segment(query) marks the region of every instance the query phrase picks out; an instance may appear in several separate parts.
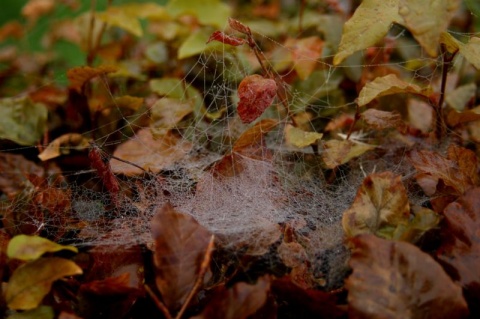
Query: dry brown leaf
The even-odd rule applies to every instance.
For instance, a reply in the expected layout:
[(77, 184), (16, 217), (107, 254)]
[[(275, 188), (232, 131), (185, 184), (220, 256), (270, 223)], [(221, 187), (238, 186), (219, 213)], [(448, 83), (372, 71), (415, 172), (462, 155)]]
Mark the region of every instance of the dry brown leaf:
[(237, 107), (237, 111), (243, 123), (251, 123), (261, 115), (265, 110), (265, 109), (271, 105), (277, 93), (277, 85), (275, 81), (271, 79), (265, 78), (259, 75), (255, 74), (244, 78), (240, 84), (238, 90), (238, 95), (240, 99)]
[(76, 67), (68, 70), (67, 75), (70, 82), (70, 87), (75, 90), (79, 93), (82, 93), (82, 89), (85, 84), (90, 80), (96, 77), (117, 71), (117, 67), (113, 66), (101, 66), (97, 67), (83, 66), (79, 66), (81, 67)]
[(350, 160), (363, 154), (366, 152), (375, 148), (376, 147), (371, 145), (360, 143), (356, 143), (349, 140), (330, 140), (324, 143), (324, 151), (322, 154), (322, 158), (328, 168), (332, 169), (338, 166), (346, 163), (350, 161)]
[(390, 172), (384, 172), (367, 176), (360, 187), (353, 203), (351, 207), (343, 213), (342, 222), (343, 228), (347, 236), (352, 237), (360, 234), (367, 233), (379, 235), (388, 238), (392, 238), (394, 229), (400, 224), (407, 224), (410, 216), (410, 207), (406, 190), (401, 181), (401, 177)]
[(460, 287), (454, 284), (438, 263), (431, 257), (413, 245), (405, 242), (388, 241), (369, 234), (364, 234), (351, 239), (350, 242), (353, 247), (352, 255), (349, 263), (353, 271), (345, 283), (348, 290), (349, 314), (351, 318), (367, 318), (372, 319), (379, 318), (465, 318), (468, 314), (468, 309)]
[(394, 111), (390, 112), (373, 109), (369, 109), (364, 112), (361, 115), (367, 124), (376, 129), (380, 130), (388, 128), (397, 128), (400, 132), (404, 132), (407, 128), (401, 117), (399, 113)]
[[(121, 159), (135, 164), (147, 171), (155, 173), (172, 165), (177, 161), (182, 159), (192, 149), (192, 144), (172, 134), (168, 134), (155, 140), (149, 128), (144, 128), (137, 132), (134, 137), (119, 146), (114, 152), (114, 156)], [(111, 168), (114, 173), (119, 173), (131, 176), (143, 173), (142, 169), (125, 162), (121, 162), (112, 158), (110, 161)]]
[(151, 230), (155, 243), (154, 257), (155, 273), (155, 279), (156, 285), (161, 294), (162, 300), (171, 312), (177, 311), (186, 300), (187, 296), (194, 286), (196, 280), (199, 275), (201, 265), (212, 235), (191, 216), (177, 212), (171, 205), (167, 204), (162, 207), (158, 208), (156, 213), (152, 220)]

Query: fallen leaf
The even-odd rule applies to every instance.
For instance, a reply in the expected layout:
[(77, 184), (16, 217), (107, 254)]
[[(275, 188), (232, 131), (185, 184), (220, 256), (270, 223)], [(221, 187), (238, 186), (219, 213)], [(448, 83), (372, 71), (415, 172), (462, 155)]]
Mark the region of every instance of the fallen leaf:
[(416, 243), (426, 232), (438, 227), (441, 220), (440, 215), (430, 209), (422, 207), (412, 207), (414, 218), (409, 220), (408, 224), (398, 224), (393, 234), (392, 239), (400, 240), (405, 241), (412, 243)]
[(480, 229), (480, 188), (474, 188), (454, 202), (449, 204), (445, 209), (443, 213), (445, 220), (444, 228), (442, 230), (442, 245), (437, 252), (437, 257), (451, 277), (461, 285), (464, 290), (464, 294), (470, 307), (472, 313), (472, 317), (477, 317), (480, 313), (480, 274), (477, 269), (480, 269), (480, 234), (478, 230)]
[(31, 174), (39, 176), (44, 176), (45, 170), (33, 162), (26, 159), (22, 155), (3, 152), (0, 152), (0, 190), (7, 195), (12, 197), (16, 194), (22, 191), (26, 187), (25, 183), (28, 182), (27, 175)]
[(352, 205), (348, 210), (343, 213), (342, 222), (343, 229), (348, 237), (353, 237), (359, 234), (369, 233), (388, 238), (392, 238), (394, 229), (400, 224), (407, 224), (410, 216), (410, 207), (406, 190), (401, 181), (401, 177), (390, 172), (383, 172), (369, 175), (365, 178), (359, 189)]
[(212, 25), (218, 28), (223, 28), (227, 22), (228, 18), (231, 16), (232, 10), (230, 6), (218, 0), (206, 0), (193, 2), (188, 0), (173, 0), (168, 2), (166, 9), (169, 14), (175, 17), (188, 14), (196, 17), (200, 23), (207, 25)]
[(238, 95), (240, 100), (237, 107), (237, 111), (243, 123), (251, 123), (261, 115), (265, 110), (265, 109), (271, 105), (277, 93), (277, 85), (275, 81), (271, 79), (268, 79), (256, 74), (245, 77), (241, 82), (238, 88)]
[(87, 150), (90, 146), (90, 139), (80, 134), (76, 133), (69, 133), (61, 136), (52, 141), (38, 156), (42, 161), (46, 161), (60, 156), (70, 154), (71, 150), (76, 150), (80, 151), (83, 150)]
[(365, 234), (350, 239), (350, 243), (353, 247), (351, 259), (349, 263), (353, 271), (346, 281), (346, 288), (348, 289), (349, 317), (356, 318), (464, 318), (468, 316), (468, 309), (460, 287), (455, 284), (434, 259), (411, 244), (404, 242), (398, 242), (385, 240), (370, 234)]
[(390, 112), (373, 109), (368, 109), (361, 114), (361, 116), (365, 121), (368, 125), (375, 129), (380, 130), (390, 128), (397, 128), (400, 132), (404, 132), (407, 128), (401, 117), (399, 113), (394, 111)]
[(318, 64), (318, 60), (321, 56), (323, 51), (324, 41), (315, 35), (311, 37), (297, 39), (291, 38), (286, 41), (284, 45), (289, 49), (291, 56), (290, 60), (292, 61), (293, 67), (297, 73), (299, 78), (303, 80), (307, 79), (314, 70)]
[(201, 264), (212, 236), (209, 232), (190, 216), (178, 212), (168, 204), (158, 208), (156, 213), (152, 220), (151, 230), (155, 243), (154, 255), (155, 275), (155, 279), (156, 285), (161, 294), (162, 299), (166, 306), (172, 311), (177, 311), (185, 301), (187, 296), (194, 286), (196, 280), (199, 275)]
[(255, 124), (254, 126), (244, 131), (236, 141), (232, 149), (232, 152), (241, 153), (246, 148), (260, 144), (263, 139), (264, 135), (268, 133), (280, 123), (276, 120), (270, 119), (264, 119)]
[(366, 105), (376, 98), (382, 97), (383, 96), (401, 93), (408, 93), (420, 95), (428, 96), (428, 89), (423, 89), (416, 85), (411, 83), (406, 82), (400, 79), (394, 74), (390, 74), (385, 76), (376, 78), (371, 82), (367, 83), (362, 89), (359, 94), (357, 101), (358, 105), (362, 106)]
[(469, 62), (477, 69), (480, 69), (480, 61), (479, 57), (480, 53), (480, 38), (476, 37), (470, 37), (469, 41), (466, 45), (453, 37), (453, 36), (446, 32), (443, 32), (440, 37), (440, 42), (445, 45), (447, 50), (450, 54), (454, 54), (459, 51), (465, 58)]
[(27, 97), (16, 97), (14, 98), (6, 98), (0, 99), (0, 138), (10, 140), (21, 145), (33, 145), (41, 139), (47, 128), (47, 123), (48, 109), (42, 104), (38, 103), (34, 103)]
[(53, 282), (64, 277), (82, 274), (82, 269), (73, 262), (66, 259), (55, 257), (40, 258), (25, 264), (17, 268), (10, 277), (6, 291), (5, 299), (9, 308), (15, 310), (28, 310), (36, 308), (50, 291)]
[(462, 124), (478, 121), (480, 120), (480, 107), (475, 107), (477, 108), (461, 111), (463, 112), (459, 112), (455, 110), (450, 110), (447, 115), (446, 119), (447, 123), (450, 127), (455, 127)]
[(195, 316), (190, 319), (245, 319), (251, 316), (265, 304), (270, 287), (270, 281), (268, 277), (262, 277), (257, 280), (256, 284), (252, 285), (242, 282), (237, 283), (232, 287), (228, 289), (224, 286), (221, 286), (217, 288), (212, 298), (200, 315)]
[(361, 143), (356, 143), (349, 140), (329, 140), (324, 143), (324, 150), (322, 154), (322, 158), (326, 166), (331, 169), (344, 164), (348, 162), (352, 159), (356, 157), (360, 156), (366, 152), (375, 148), (375, 146)]
[(167, 98), (160, 98), (151, 108), (150, 127), (154, 137), (161, 137), (166, 135), (169, 131), (177, 126), (177, 125), (184, 117), (193, 112), (194, 106), (193, 101), (189, 100), (182, 101), (177, 99)]
[(129, 273), (124, 273), (118, 276), (112, 277), (101, 280), (96, 280), (85, 283), (80, 286), (80, 291), (84, 293), (94, 294), (100, 296), (110, 296), (123, 295), (135, 293), (138, 293), (139, 289), (134, 284), (133, 286), (131, 282)]
[(87, 66), (83, 66), (72, 68), (67, 71), (67, 77), (70, 82), (70, 87), (75, 90), (79, 93), (82, 93), (83, 86), (90, 80), (98, 76), (100, 76), (117, 71), (117, 67), (112, 66), (108, 66), (104, 66), (94, 67)]
[(445, 98), (445, 102), (452, 108), (457, 111), (464, 111), (465, 107), (471, 100), (475, 98), (477, 89), (476, 83), (470, 83), (468, 84), (459, 86), (452, 91), (447, 94)]
[(378, 42), (383, 39), (389, 30), (393, 22), (401, 23), (404, 19), (400, 16), (398, 6), (400, 0), (387, 0), (383, 1), (369, 0), (364, 0), (358, 7), (353, 15), (345, 24), (341, 40), (338, 51), (334, 58), (334, 64), (337, 65), (355, 52), (361, 50), (374, 46)]
[(69, 250), (76, 253), (79, 251), (76, 247), (72, 246), (61, 245), (44, 238), (38, 236), (18, 235), (10, 240), (7, 250), (7, 257), (26, 261), (33, 260), (37, 259), (47, 252), (51, 253), (56, 252), (63, 250)]
[(192, 149), (192, 144), (172, 134), (168, 134), (158, 139), (154, 138), (149, 128), (144, 128), (137, 132), (134, 137), (125, 142), (116, 148), (113, 155), (118, 158), (133, 163), (142, 168), (139, 168), (131, 164), (119, 161), (113, 158), (110, 161), (112, 172), (122, 174), (129, 176), (136, 175), (144, 173), (143, 169), (150, 172), (156, 173), (171, 166), (176, 162), (182, 159)]
[(285, 128), (285, 135), (286, 143), (299, 148), (303, 148), (311, 145), (315, 143), (322, 138), (323, 134), (315, 132), (308, 132), (301, 129), (293, 126), (289, 124)]
[[(400, 0), (399, 5), (398, 12), (403, 18), (403, 25), (408, 28), (414, 37), (430, 56), (436, 57), (441, 33), (447, 30), (451, 20), (459, 7), (461, 2), (460, 0), (425, 0), (421, 1), (415, 0)], [(429, 14), (424, 13), (427, 6)]]

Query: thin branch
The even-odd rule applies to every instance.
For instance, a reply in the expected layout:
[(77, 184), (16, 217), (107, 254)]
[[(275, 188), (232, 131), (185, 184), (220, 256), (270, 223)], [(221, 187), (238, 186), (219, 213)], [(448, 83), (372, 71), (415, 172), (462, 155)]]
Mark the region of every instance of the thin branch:
[(201, 285), (206, 272), (210, 264), (211, 256), (213, 252), (214, 246), (214, 240), (215, 236), (212, 234), (204, 256), (197, 279), (193, 287), (182, 306), (175, 319), (180, 319), (184, 313), (186, 309), (197, 292)]
[(172, 317), (169, 312), (169, 311), (165, 305), (159, 300), (155, 294), (148, 285), (145, 284), (144, 286), (147, 292), (154, 302), (157, 307), (164, 315), (166, 319), (172, 319)]

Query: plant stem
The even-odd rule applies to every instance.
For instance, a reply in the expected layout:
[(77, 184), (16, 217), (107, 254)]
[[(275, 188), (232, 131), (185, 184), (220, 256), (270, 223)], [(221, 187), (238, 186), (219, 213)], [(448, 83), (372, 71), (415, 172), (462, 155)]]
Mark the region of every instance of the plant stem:
[(445, 94), (447, 78), (449, 69), (452, 62), (457, 52), (449, 53), (446, 48), (445, 44), (441, 43), (441, 52), (443, 61), (442, 64), (442, 69), (441, 86), (439, 99), (438, 103), (436, 107), (436, 122), (435, 135), (439, 142), (442, 140), (444, 136), (446, 131), (446, 127), (444, 119), (443, 106), (445, 98)]

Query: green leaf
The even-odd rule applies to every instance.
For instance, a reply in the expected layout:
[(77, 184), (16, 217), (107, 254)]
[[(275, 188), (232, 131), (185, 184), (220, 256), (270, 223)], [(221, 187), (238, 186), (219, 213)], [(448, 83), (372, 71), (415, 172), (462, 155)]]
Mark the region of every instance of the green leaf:
[(28, 310), (36, 308), (41, 303), (43, 299), (49, 292), (54, 281), (69, 276), (82, 274), (82, 269), (73, 262), (66, 259), (55, 257), (41, 258), (25, 264), (17, 268), (12, 275), (8, 283), (5, 296), (8, 308), (15, 310)]
[(356, 10), (353, 16), (345, 24), (341, 41), (339, 47), (339, 51), (334, 58), (334, 64), (338, 65), (346, 58), (355, 52), (373, 46), (385, 36), (389, 30), (393, 22), (399, 23), (403, 20), (398, 12), (399, 0), (364, 0)]
[(62, 250), (69, 250), (76, 253), (78, 252), (78, 248), (71, 246), (67, 246), (61, 245), (44, 238), (37, 236), (21, 235), (17, 235), (11, 239), (8, 245), (7, 250), (7, 257), (25, 261), (37, 259), (45, 253), (49, 252), (51, 253), (56, 252)]
[(414, 37), (430, 56), (437, 56), (437, 49), (441, 33), (447, 30), (451, 20), (460, 5), (460, 0), (400, 0), (399, 5), (399, 13), (402, 17), (404, 21), (402, 24), (407, 27)]
[(358, 105), (361, 106), (367, 105), (369, 103), (374, 99), (383, 96), (390, 95), (400, 93), (410, 93), (428, 96), (428, 89), (423, 89), (416, 85), (411, 83), (406, 82), (400, 79), (394, 74), (390, 74), (383, 77), (378, 77), (373, 81), (366, 84), (362, 89), (359, 94), (357, 101)]
[(177, 55), (178, 59), (182, 59), (197, 55), (205, 51), (207, 47), (206, 43), (209, 36), (204, 32), (198, 31), (193, 33), (186, 38), (179, 48)]
[(39, 103), (33, 103), (28, 97), (21, 97), (19, 98), (6, 98), (0, 99), (0, 138), (10, 140), (22, 145), (33, 145), (41, 139), (45, 131), (46, 127), (48, 111), (44, 105)]
[(13, 314), (7, 317), (7, 319), (52, 319), (56, 316), (51, 306), (39, 306), (39, 307), (34, 309), (22, 312), (16, 313)]
[(285, 137), (287, 144), (289, 144), (299, 148), (303, 148), (308, 146), (314, 143), (318, 140), (322, 138), (323, 134), (315, 132), (310, 132), (304, 131), (291, 125), (287, 125), (285, 129)]
[(219, 0), (198, 0), (194, 1), (188, 0), (171, 0), (166, 7), (168, 13), (175, 17), (182, 15), (189, 14), (195, 16), (203, 24), (208, 25), (212, 25), (219, 28), (225, 27), (228, 19), (232, 14), (232, 10), (227, 4), (223, 3)]

